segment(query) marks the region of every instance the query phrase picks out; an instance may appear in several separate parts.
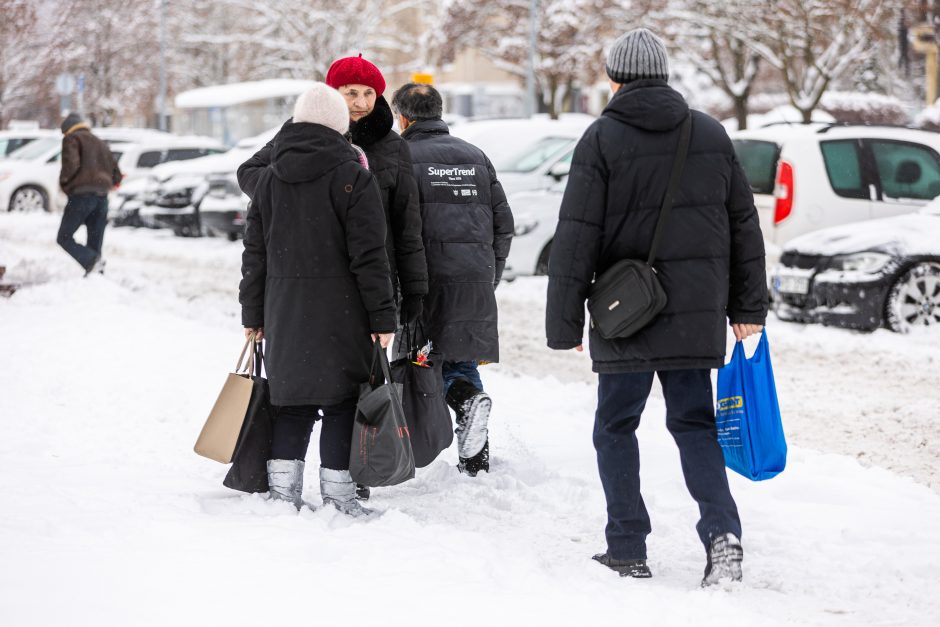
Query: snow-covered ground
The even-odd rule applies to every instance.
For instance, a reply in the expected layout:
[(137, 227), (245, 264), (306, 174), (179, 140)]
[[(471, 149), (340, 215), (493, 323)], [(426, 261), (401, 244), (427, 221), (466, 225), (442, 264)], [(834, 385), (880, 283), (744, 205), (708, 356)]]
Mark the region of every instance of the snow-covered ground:
[[(387, 624), (589, 624), (594, 620), (685, 625), (825, 624), (930, 625), (940, 624), (940, 536), (940, 335), (859, 334), (771, 321), (768, 329), (790, 450), (789, 469), (770, 482), (754, 483), (730, 476), (744, 525), (745, 583), (717, 589), (698, 588), (705, 557), (694, 531), (697, 509), (685, 490), (675, 447), (664, 427), (662, 399), (656, 388), (640, 429), (644, 490), (655, 528), (649, 542), (652, 581), (622, 580), (589, 559), (603, 548), (604, 500), (596, 473), (591, 437), (595, 393), (587, 355), (548, 351), (543, 343), (544, 279), (521, 279), (499, 289), (504, 364), (483, 369), (484, 380), (495, 400), (492, 428), (493, 472), (473, 479), (457, 474), (453, 448), (403, 487), (376, 490), (371, 503), (384, 514), (372, 522), (351, 521), (327, 508), (300, 512), (222, 488), (225, 467), (192, 454), (192, 444), (241, 343), (236, 294), (241, 246), (218, 240), (184, 240), (162, 232), (110, 229), (106, 235), (107, 276), (82, 279), (79, 267), (55, 246), (56, 216), (0, 215), (0, 264), (8, 265), (8, 279), (32, 284), (0, 304), (3, 354), (0, 370), (0, 625), (229, 625), (377, 621)], [(306, 499), (317, 503), (315, 446), (308, 465)]]

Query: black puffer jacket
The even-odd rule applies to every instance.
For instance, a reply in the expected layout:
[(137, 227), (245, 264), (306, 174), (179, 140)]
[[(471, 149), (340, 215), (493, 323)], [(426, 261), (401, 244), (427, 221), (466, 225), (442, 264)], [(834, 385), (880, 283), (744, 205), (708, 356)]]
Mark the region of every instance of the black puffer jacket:
[[(350, 126), (352, 141), (366, 152), (371, 170), (378, 182), (387, 225), (387, 253), (393, 276), (404, 295), (426, 295), (428, 290), (427, 268), (421, 234), (421, 222), (416, 185), (412, 172), (410, 151), (406, 143), (392, 130), (393, 115), (384, 97), (378, 97), (373, 113)], [(237, 174), (240, 187), (251, 199), (259, 174), (270, 161), (273, 141), (269, 143), (239, 167)]]
[(371, 174), (360, 166), (355, 151), (341, 134), (317, 124), (287, 123), (272, 141), (271, 163), (258, 176), (247, 221), (240, 288), (243, 326), (264, 327), (266, 339), (266, 366), (273, 405), (332, 405), (356, 396), (359, 385), (368, 379), (372, 351), (371, 332), (394, 332), (396, 323), (390, 272), (385, 251), (385, 224), (378, 189)]
[[(680, 186), (654, 264), (669, 301), (664, 310), (653, 323), (628, 339), (606, 340), (591, 330), (590, 347), (595, 372), (606, 373), (721, 367), (724, 359), (727, 322), (763, 324), (768, 313), (763, 240), (750, 188), (723, 127), (705, 114), (693, 112), (692, 139)], [(680, 125), (690, 110), (680, 94), (660, 80), (639, 80), (625, 86), (614, 96), (601, 117), (589, 127), (576, 148), (551, 250), (546, 327), (549, 347), (568, 350), (582, 343), (585, 303), (593, 277), (623, 258), (646, 259), (675, 155)], [(615, 243), (609, 240), (625, 211), (627, 220)]]
[(496, 302), (494, 289), (501, 277), (510, 248), (514, 225), (511, 211), (492, 164), (480, 149), (450, 134), (447, 126), (442, 120), (425, 120), (408, 127), (402, 135), (410, 145), (420, 196), (424, 243), (429, 271), (429, 292), (422, 317), (426, 333), (448, 361), (484, 360), (494, 362), (499, 358)]

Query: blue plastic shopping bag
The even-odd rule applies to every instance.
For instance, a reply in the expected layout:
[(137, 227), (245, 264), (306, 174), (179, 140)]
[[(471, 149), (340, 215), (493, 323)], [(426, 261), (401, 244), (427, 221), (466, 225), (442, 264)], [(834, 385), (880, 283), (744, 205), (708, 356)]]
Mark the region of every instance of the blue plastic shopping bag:
[(785, 469), (787, 449), (775, 386), (766, 331), (761, 336), (756, 352), (749, 360), (746, 356), (743, 342), (737, 342), (730, 362), (718, 371), (716, 421), (719, 443), (723, 451), (727, 467), (754, 481), (766, 480), (775, 476)]

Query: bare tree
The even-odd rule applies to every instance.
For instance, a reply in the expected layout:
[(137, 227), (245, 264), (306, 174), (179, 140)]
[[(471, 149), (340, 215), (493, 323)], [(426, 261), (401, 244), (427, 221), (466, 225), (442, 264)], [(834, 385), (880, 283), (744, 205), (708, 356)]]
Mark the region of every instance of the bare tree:
[(707, 0), (675, 0), (664, 14), (664, 29), (672, 42), (677, 55), (690, 63), (728, 96), (732, 103), (739, 130), (746, 128), (749, 109), (748, 102), (761, 69), (761, 55), (738, 36), (742, 23), (760, 22), (762, 15), (761, 7), (751, 0), (728, 0), (718, 3)]
[(29, 0), (0, 0), (0, 81), (0, 128), (4, 127), (14, 115), (23, 115), (25, 108), (33, 97), (37, 77), (41, 69), (41, 64), (38, 52), (42, 49), (38, 34), (35, 3)]
[[(651, 3), (626, 0), (542, 0), (539, 4), (535, 58), (535, 71), (539, 91), (546, 109), (553, 118), (562, 110), (562, 99), (570, 97), (576, 86), (589, 85), (603, 75), (604, 47), (614, 37), (624, 32), (647, 12)], [(474, 48), (493, 61), (496, 66), (522, 79), (525, 75), (529, 49), (530, 2), (523, 0), (498, 0), (484, 3), (452, 3), (445, 14), (441, 31), (441, 59), (450, 61), (463, 49)]]
[(891, 37), (892, 18), (898, 3), (894, 0), (761, 0), (762, 19), (756, 22), (738, 23), (738, 32), (741, 39), (779, 72), (791, 104), (800, 111), (804, 122), (809, 122), (822, 97), (832, 82), (877, 53), (876, 42)]

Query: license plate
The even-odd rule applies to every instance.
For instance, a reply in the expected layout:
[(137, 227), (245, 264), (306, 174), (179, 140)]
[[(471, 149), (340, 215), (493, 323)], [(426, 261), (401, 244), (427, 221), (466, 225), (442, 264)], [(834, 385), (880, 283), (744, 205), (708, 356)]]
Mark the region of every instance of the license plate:
[(774, 282), (774, 287), (777, 292), (782, 293), (797, 294), (804, 295), (808, 293), (809, 289), (809, 278), (801, 276), (788, 276), (784, 275), (775, 277)]

